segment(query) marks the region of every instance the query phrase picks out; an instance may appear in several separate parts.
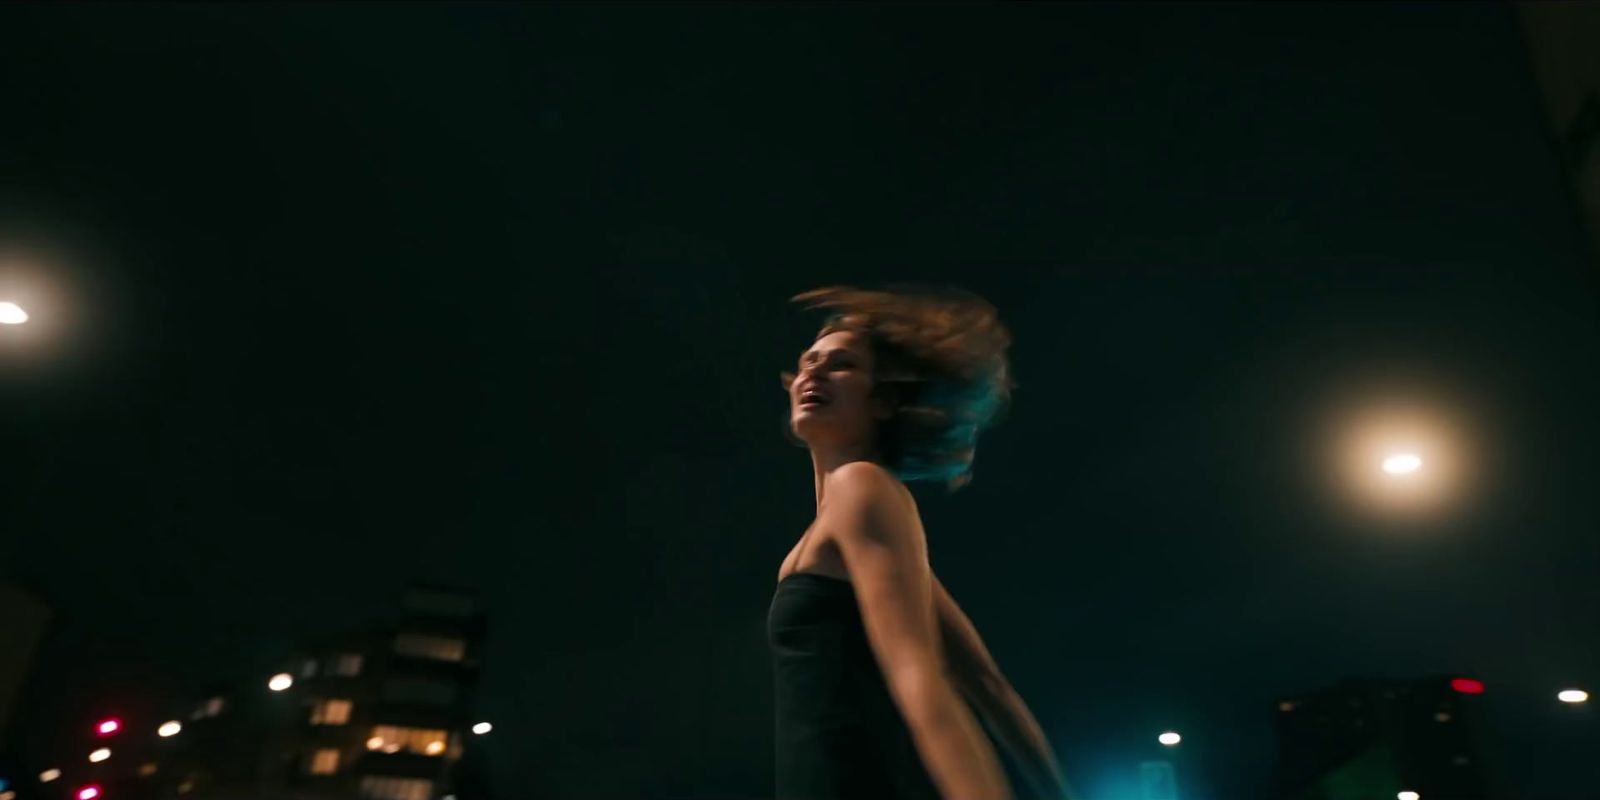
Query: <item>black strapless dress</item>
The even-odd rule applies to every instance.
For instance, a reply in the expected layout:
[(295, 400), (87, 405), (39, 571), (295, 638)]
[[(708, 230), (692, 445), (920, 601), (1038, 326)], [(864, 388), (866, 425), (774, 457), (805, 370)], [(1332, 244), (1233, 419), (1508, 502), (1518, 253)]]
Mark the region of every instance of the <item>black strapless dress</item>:
[(867, 639), (851, 582), (815, 573), (794, 572), (779, 582), (770, 607), (767, 626), (774, 671), (776, 723), (776, 800), (938, 800), (939, 795), (914, 746), (910, 732), (888, 690)]

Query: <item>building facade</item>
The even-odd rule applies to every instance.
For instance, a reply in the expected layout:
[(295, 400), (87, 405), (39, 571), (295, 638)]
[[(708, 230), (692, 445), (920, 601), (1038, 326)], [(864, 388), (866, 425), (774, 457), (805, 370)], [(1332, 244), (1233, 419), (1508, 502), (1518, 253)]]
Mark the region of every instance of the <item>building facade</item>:
[(1489, 800), (1501, 797), (1498, 774), (1485, 760), (1483, 713), (1478, 704), (1484, 685), (1470, 678), (1437, 676), (1413, 681), (1349, 680), (1329, 688), (1278, 699), (1274, 710), (1278, 749), (1275, 796), (1287, 800), (1342, 800), (1358, 798), (1395, 798), (1412, 791), (1420, 798), (1448, 798), (1452, 800)]

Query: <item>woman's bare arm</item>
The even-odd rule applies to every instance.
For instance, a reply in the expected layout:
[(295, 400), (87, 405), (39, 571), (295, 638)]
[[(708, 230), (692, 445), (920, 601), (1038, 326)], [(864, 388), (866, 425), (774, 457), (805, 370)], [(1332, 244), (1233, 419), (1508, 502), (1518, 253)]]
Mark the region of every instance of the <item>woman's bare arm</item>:
[(1020, 696), (1009, 683), (988, 651), (975, 627), (935, 575), (933, 579), (934, 600), (946, 666), (957, 689), (974, 707), (1015, 761), (1019, 770), (1041, 796), (1055, 800), (1071, 800), (1075, 795), (1061, 772), (1054, 753), (1040, 726)]
[(943, 667), (932, 600), (931, 577), (914, 512), (901, 501), (892, 477), (878, 465), (863, 461), (840, 466), (827, 477), (828, 508), (823, 512), (850, 575), (870, 645), (895, 703), (907, 724), (915, 746), (933, 782), (946, 800), (1011, 800), (1012, 795), (998, 756)]

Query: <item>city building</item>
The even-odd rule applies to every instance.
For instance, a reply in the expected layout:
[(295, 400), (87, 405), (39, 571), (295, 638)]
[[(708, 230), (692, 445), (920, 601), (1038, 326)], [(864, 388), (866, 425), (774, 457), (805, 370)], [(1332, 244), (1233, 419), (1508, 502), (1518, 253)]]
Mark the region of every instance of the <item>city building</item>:
[(1345, 800), (1349, 798), (1396, 798), (1413, 791), (1420, 798), (1459, 800), (1488, 800), (1500, 797), (1498, 773), (1485, 762), (1484, 724), (1479, 704), (1484, 684), (1467, 677), (1438, 676), (1410, 681), (1349, 680), (1332, 687), (1277, 700), (1274, 709), (1278, 747), (1275, 796), (1287, 800)]
[[(159, 718), (118, 718), (109, 733), (98, 732), (105, 722), (86, 724), (84, 742), (49, 764), (34, 765), (39, 781), (15, 799), (76, 797), (89, 788), (97, 800), (485, 800), (489, 797), (480, 751), (491, 727), (478, 713), (476, 698), (487, 622), (474, 593), (444, 587), (416, 585), (405, 591), (397, 613), (344, 633), (308, 642), (279, 663), (263, 665), (247, 678), (199, 690), (186, 704), (166, 710)], [(109, 753), (103, 760), (83, 757), (103, 746)]]

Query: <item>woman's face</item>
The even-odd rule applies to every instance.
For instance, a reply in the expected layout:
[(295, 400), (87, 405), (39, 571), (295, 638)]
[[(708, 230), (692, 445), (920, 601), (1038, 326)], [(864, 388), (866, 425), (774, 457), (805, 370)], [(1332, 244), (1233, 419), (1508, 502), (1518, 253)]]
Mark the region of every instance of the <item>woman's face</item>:
[[(796, 435), (810, 444), (839, 444), (862, 440), (871, 435), (875, 420), (883, 416), (881, 404), (869, 402), (873, 384), (873, 363), (871, 350), (863, 336), (851, 331), (835, 331), (820, 338), (799, 357), (797, 376), (790, 386), (791, 420)], [(817, 398), (806, 397), (812, 390), (819, 394)]]

